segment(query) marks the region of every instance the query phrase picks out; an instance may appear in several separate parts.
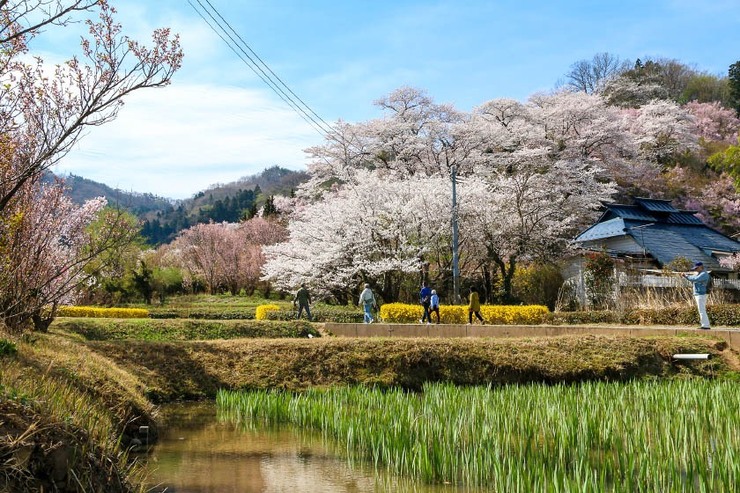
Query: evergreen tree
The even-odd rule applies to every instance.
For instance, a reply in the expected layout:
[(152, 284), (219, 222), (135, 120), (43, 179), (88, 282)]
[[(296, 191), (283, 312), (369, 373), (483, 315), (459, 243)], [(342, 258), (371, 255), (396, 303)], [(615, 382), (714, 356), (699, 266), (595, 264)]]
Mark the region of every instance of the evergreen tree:
[(740, 117), (740, 60), (729, 66), (728, 74), (729, 84), (730, 100), (733, 108)]

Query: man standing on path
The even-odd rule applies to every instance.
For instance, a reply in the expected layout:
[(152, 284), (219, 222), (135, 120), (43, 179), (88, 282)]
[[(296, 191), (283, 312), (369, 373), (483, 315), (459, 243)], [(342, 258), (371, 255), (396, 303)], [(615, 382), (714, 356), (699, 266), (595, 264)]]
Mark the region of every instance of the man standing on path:
[(373, 293), (368, 283), (364, 283), (364, 289), (360, 295), (358, 304), (363, 307), (364, 311), (364, 323), (372, 323), (374, 320), (372, 316), (372, 310), (377, 304)]
[(306, 288), (305, 284), (302, 284), (300, 288), (297, 292), (293, 301), (294, 307), (297, 302), (298, 306), (297, 317), (299, 320), (304, 309), (305, 310), (308, 321), (312, 321), (312, 317), (309, 306), (311, 303), (311, 298), (310, 294)]
[(419, 297), (423, 310), (423, 315), (420, 323), (424, 323), (431, 324), (431, 316), (430, 311), (432, 291), (425, 280), (423, 283), (422, 289), (420, 290)]
[(697, 262), (694, 266), (694, 270), (697, 274), (683, 274), (684, 277), (693, 284), (693, 292), (696, 302), (700, 319), (700, 329), (706, 330), (710, 330), (710, 321), (708, 317), (706, 309), (707, 295), (707, 289), (710, 279), (709, 273), (704, 270), (703, 262)]

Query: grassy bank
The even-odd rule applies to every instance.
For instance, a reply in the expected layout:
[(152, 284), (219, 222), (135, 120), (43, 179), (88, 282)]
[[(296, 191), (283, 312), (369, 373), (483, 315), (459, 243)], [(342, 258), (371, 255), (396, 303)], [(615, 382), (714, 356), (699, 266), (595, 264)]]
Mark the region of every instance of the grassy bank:
[(15, 342), (17, 350), (0, 358), (0, 482), (0, 491), (104, 491), (113, 493), (139, 491), (128, 479), (130, 466), (123, 451), (135, 440), (140, 426), (150, 425), (155, 433), (154, 407), (143, 395), (143, 386), (131, 373), (77, 341), (56, 335), (42, 335)]
[(594, 336), (564, 336), (529, 340), (513, 339), (359, 339), (342, 338), (210, 341), (163, 343), (100, 341), (85, 344), (92, 350), (109, 358), (145, 383), (147, 396), (156, 402), (195, 398), (213, 398), (219, 389), (281, 389), (296, 390), (345, 384), (420, 389), (426, 382), (437, 381), (463, 385), (528, 383), (532, 382), (565, 383), (593, 380), (620, 381), (651, 376), (668, 377), (682, 374), (717, 375), (728, 368), (722, 357), (681, 365), (671, 362), (672, 354), (684, 352), (708, 352), (720, 357), (727, 344), (710, 339), (690, 337), (661, 337), (649, 338)]

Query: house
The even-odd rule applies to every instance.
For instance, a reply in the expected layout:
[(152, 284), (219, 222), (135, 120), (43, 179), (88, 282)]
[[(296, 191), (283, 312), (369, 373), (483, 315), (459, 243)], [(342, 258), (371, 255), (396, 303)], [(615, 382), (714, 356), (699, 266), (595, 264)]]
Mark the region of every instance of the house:
[(720, 265), (719, 259), (740, 252), (740, 242), (709, 227), (698, 218), (695, 211), (677, 210), (668, 200), (636, 198), (633, 205), (604, 203), (605, 210), (596, 223), (581, 233), (574, 241), (585, 249), (604, 250), (614, 257), (626, 259), (636, 268), (662, 268), (678, 257), (683, 257), (692, 262), (703, 262), (706, 268), (716, 274), (727, 275), (731, 270)]

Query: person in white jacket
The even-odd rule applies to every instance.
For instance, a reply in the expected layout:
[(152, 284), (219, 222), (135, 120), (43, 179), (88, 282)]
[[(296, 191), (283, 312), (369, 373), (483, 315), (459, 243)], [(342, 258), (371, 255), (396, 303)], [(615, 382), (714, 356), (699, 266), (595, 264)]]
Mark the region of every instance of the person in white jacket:
[(364, 323), (372, 323), (374, 320), (372, 316), (372, 310), (377, 304), (373, 293), (370, 288), (368, 283), (364, 283), (364, 289), (360, 295), (358, 305), (364, 307)]

